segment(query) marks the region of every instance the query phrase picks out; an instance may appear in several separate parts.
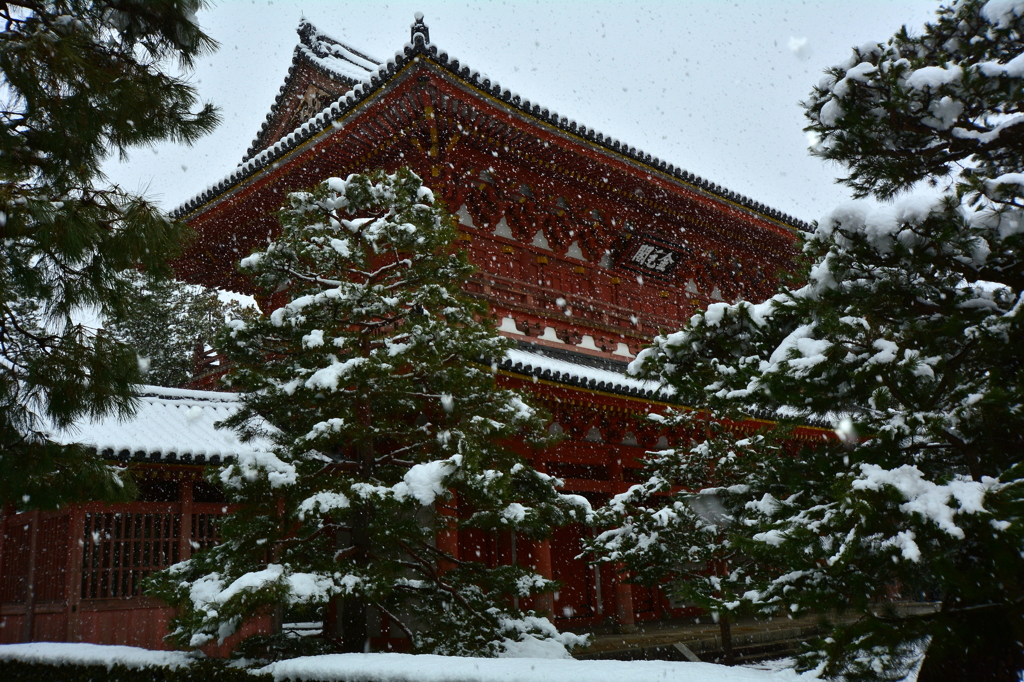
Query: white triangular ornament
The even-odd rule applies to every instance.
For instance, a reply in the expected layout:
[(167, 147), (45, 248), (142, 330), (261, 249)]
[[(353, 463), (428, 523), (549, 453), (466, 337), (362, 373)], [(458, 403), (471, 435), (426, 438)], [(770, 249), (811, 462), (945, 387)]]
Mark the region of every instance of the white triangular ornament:
[(584, 255), (577, 241), (574, 240), (570, 245), (566, 253), (566, 257), (574, 258), (585, 262), (587, 260)]
[(493, 232), (494, 235), (510, 239), (514, 238), (512, 231), (506, 221), (505, 217), (502, 217), (497, 223)]
[(467, 207), (464, 205), (459, 208), (456, 214), (458, 218), (460, 223), (469, 227), (475, 227), (473, 220), (468, 211)]
[(534, 236), (532, 241), (532, 245), (547, 250), (551, 250), (549, 243), (543, 230), (538, 230)]

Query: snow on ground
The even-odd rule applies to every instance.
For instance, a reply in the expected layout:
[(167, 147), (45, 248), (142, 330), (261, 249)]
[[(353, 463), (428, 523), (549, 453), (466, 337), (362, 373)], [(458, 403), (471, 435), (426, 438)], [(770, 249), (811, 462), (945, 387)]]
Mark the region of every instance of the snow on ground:
[(552, 659), (486, 659), (386, 653), (382, 654), (339, 654), (298, 658), (272, 664), (258, 671), (272, 674), (275, 680), (305, 682), (460, 682), (807, 682), (818, 678), (809, 674), (799, 675), (791, 670), (769, 671), (704, 663), (657, 661), (636, 661)]
[[(818, 678), (810, 673), (802, 675), (778, 666), (742, 667), (731, 668), (709, 663), (657, 661), (576, 660), (571, 659), (529, 658), (486, 659), (388, 653), (342, 654), (305, 657), (282, 661), (251, 671), (270, 674), (278, 681), (311, 682), (811, 682)], [(38, 642), (23, 644), (0, 645), (0, 662), (5, 660), (50, 665), (100, 665), (109, 668), (118, 664), (135, 669), (158, 667), (176, 668), (189, 665), (193, 658), (184, 652), (148, 650), (134, 647), (72, 643)]]
[(127, 646), (115, 646), (78, 643), (36, 642), (34, 643), (0, 645), (0, 660), (14, 660), (29, 663), (56, 665), (101, 665), (109, 668), (118, 664), (134, 669), (160, 666), (170, 668), (176, 668), (189, 665), (191, 658), (185, 652), (171, 651), (157, 651)]

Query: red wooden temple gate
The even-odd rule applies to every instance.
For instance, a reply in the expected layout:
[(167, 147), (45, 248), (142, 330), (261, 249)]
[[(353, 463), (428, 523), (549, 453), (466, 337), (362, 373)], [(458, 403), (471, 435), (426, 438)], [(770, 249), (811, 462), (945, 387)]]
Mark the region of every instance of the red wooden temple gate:
[[(152, 599), (141, 596), (141, 581), (151, 573), (188, 558), (193, 549), (215, 541), (215, 519), (224, 513), (224, 502), (197, 502), (192, 493), (202, 471), (198, 466), (174, 471), (171, 486), (173, 501), (143, 501), (112, 507), (97, 503), (74, 506), (59, 512), (4, 513), (0, 568), (0, 643), (37, 640), (54, 641), (93, 641), (98, 643), (152, 646), (162, 639), (172, 610)], [(147, 494), (148, 474), (142, 473), (144, 499), (154, 497)]]
[[(548, 408), (566, 440), (534, 461), (539, 469), (564, 479), (566, 489), (599, 504), (637, 480), (638, 457), (674, 437), (646, 417), (672, 396), (625, 375), (625, 365), (659, 330), (678, 328), (695, 311), (722, 300), (761, 300), (774, 291), (775, 275), (790, 265), (797, 221), (558, 115), (493, 83), (431, 44), (423, 23), (414, 24), (410, 44), (382, 64), (302, 23), (291, 69), (263, 128), (237, 171), (176, 211), (200, 236), (176, 267), (182, 279), (237, 291), (252, 292), (234, 265), (277, 230), (275, 213), (288, 191), (310, 187), (325, 178), (381, 168), (411, 167), (460, 220), (462, 240), (478, 270), (467, 290), (489, 303), (501, 331), (521, 346), (500, 364), (500, 382), (525, 389)], [(156, 645), (168, 612), (137, 594), (137, 580), (146, 572), (188, 556), (192, 544), (210, 541), (209, 529), (194, 522), (217, 508), (189, 497), (195, 469), (174, 462), (190, 449), (173, 445), (184, 435), (169, 433), (157, 461), (156, 469), (178, 487), (170, 499), (106, 508), (93, 505), (53, 514), (4, 514), (0, 564), (0, 641), (59, 639)], [(639, 621), (680, 616), (658, 590), (628, 585), (611, 566), (595, 570), (577, 557), (585, 527), (567, 527), (543, 543), (465, 533), (438, 538), (465, 556), (529, 563), (564, 585), (557, 593), (540, 597), (535, 605), (550, 612), (560, 627), (587, 629), (608, 624), (629, 630)], [(377, 643), (388, 641), (387, 623), (381, 623)]]
[(92, 445), (111, 460), (132, 468), (141, 496), (134, 503), (119, 505), (92, 503), (71, 506), (56, 512), (21, 512), (7, 507), (0, 517), (0, 644), (27, 641), (78, 641), (166, 648), (163, 639), (172, 610), (158, 601), (142, 595), (141, 583), (148, 574), (189, 558), (192, 552), (216, 542), (216, 520), (230, 511), (221, 492), (203, 479), (204, 464), (215, 464), (223, 458), (252, 449), (213, 425), (236, 408), (236, 395), (151, 387), (144, 392), (135, 420), (121, 423), (115, 418), (83, 425), (74, 435), (76, 439)]

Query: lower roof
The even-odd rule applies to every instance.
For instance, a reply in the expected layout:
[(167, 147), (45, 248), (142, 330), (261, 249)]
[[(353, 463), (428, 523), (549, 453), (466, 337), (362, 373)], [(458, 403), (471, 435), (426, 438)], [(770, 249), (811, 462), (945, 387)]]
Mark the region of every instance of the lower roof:
[(674, 390), (655, 381), (637, 379), (628, 375), (626, 362), (618, 361), (586, 355), (568, 350), (546, 347), (519, 341), (518, 348), (510, 351), (498, 367), (507, 372), (546, 380), (573, 387), (592, 389), (622, 395), (661, 401), (672, 401)]
[(80, 422), (70, 429), (54, 435), (54, 439), (65, 444), (77, 443), (93, 448), (102, 455), (109, 458), (205, 464), (215, 464), (227, 458), (270, 452), (272, 443), (263, 439), (243, 443), (232, 430), (219, 428), (217, 424), (238, 411), (240, 395), (234, 393), (188, 390), (143, 385), (140, 391), (137, 409), (133, 416), (122, 420), (114, 416)]
[[(116, 459), (181, 463), (214, 464), (239, 456), (264, 454), (272, 451), (272, 443), (265, 438), (242, 442), (232, 430), (217, 427), (219, 423), (237, 412), (240, 406), (240, 395), (236, 393), (189, 390), (144, 385), (140, 391), (137, 410), (131, 418), (122, 419), (112, 416), (80, 422), (70, 429), (54, 434), (54, 440), (66, 444), (78, 443), (94, 449), (105, 457)], [(662, 401), (672, 401), (672, 390), (655, 382), (628, 377), (626, 363), (521, 342), (499, 364), (499, 368), (509, 373), (551, 381), (569, 387), (594, 389), (609, 393)]]

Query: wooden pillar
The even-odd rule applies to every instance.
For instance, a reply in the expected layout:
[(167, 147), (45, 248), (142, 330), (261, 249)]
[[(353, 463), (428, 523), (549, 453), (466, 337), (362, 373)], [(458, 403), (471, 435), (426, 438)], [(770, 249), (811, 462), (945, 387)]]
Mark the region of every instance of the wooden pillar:
[[(2, 589), (4, 580), (6, 576), (5, 569), (9, 564), (9, 559), (5, 554), (5, 539), (7, 532), (9, 518), (15, 513), (15, 509), (13, 505), (10, 504), (6, 505), (0, 505), (0, 589)], [(0, 627), (5, 626), (6, 624), (4, 617), (0, 614)]]
[(28, 513), (30, 527), (29, 536), (29, 551), (26, 581), (25, 616), (23, 635), (23, 642), (32, 642), (34, 635), (34, 621), (35, 579), (38, 547), (39, 511), (33, 511)]
[[(549, 580), (553, 579), (553, 575), (550, 539), (532, 542), (532, 552), (534, 560), (534, 567), (538, 574)], [(534, 603), (536, 611), (545, 612), (554, 618), (554, 595), (550, 592), (545, 592), (535, 596)]]
[[(601, 573), (606, 564), (598, 564), (593, 566), (589, 569), (593, 572), (593, 582), (592, 587), (596, 614), (600, 619), (604, 614), (604, 596), (603, 591), (605, 586), (602, 583), (602, 578)], [(597, 535), (596, 528), (590, 527), (585, 531), (591, 540)]]
[(192, 533), (193, 525), (192, 521), (193, 509), (194, 485), (192, 479), (188, 478), (180, 483), (180, 501), (181, 505), (180, 516), (179, 547), (179, 561), (184, 561), (190, 558), (192, 550)]
[(627, 633), (636, 631), (632, 591), (632, 585), (624, 580), (627, 576), (623, 564), (615, 564), (616, 576), (614, 592), (615, 596), (615, 614), (619, 632)]
[(80, 604), (81, 600), (84, 544), (84, 511), (81, 505), (74, 505), (70, 508), (68, 526), (69, 530), (65, 595), (67, 620), (66, 641), (71, 642), (81, 642)]
[(620, 446), (615, 448), (609, 448), (609, 455), (607, 460), (608, 479), (612, 486), (613, 494), (618, 494), (624, 492), (630, 487), (624, 483), (624, 470), (623, 459), (628, 455), (623, 451), (624, 447)]
[[(514, 567), (518, 565), (517, 535), (515, 531), (510, 531), (509, 535), (510, 539), (509, 549), (510, 565)], [(518, 610), (520, 607), (520, 598), (518, 592), (513, 594), (513, 608)]]
[[(533, 558), (534, 567), (538, 574), (548, 580), (553, 580), (553, 571), (550, 540), (545, 539), (541, 541), (532, 541), (528, 543), (530, 552)], [(555, 615), (554, 608), (554, 595), (550, 592), (544, 592), (536, 596), (533, 601), (535, 610), (549, 614), (553, 619)], [(541, 452), (534, 453), (533, 462), (534, 467), (539, 473), (548, 474), (546, 463), (543, 459)]]
[(7, 532), (7, 526), (9, 517), (13, 514), (13, 505), (0, 506), (0, 581), (2, 581), (3, 575), (3, 569), (7, 561), (5, 554), (5, 539)]
[[(457, 560), (459, 559), (459, 533), (457, 525), (458, 519), (458, 503), (456, 493), (452, 490), (452, 499), (446, 503), (442, 501), (437, 502), (437, 517), (436, 521), (438, 525), (435, 540), (435, 545), (438, 550), (447, 554)], [(447, 572), (455, 567), (450, 561), (441, 560), (438, 564), (439, 573)]]
[[(625, 582), (626, 574), (624, 564), (615, 564), (613, 578), (614, 590), (615, 618), (618, 630), (623, 633), (632, 632), (636, 630), (633, 605), (632, 584)], [(608, 465), (609, 478), (613, 485), (616, 493), (622, 493), (628, 486), (624, 483), (623, 470), (623, 458), (627, 455), (623, 447), (619, 447), (610, 457)]]

